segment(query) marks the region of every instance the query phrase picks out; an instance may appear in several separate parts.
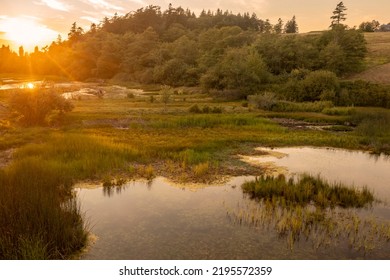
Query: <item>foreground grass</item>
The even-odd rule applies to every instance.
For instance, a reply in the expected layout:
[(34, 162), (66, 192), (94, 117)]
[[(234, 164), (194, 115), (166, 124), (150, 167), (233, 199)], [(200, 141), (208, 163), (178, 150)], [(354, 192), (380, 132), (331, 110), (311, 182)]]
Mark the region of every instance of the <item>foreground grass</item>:
[(60, 259), (69, 257), (84, 246), (87, 238), (82, 217), (77, 203), (71, 196), (70, 190), (64, 186), (62, 181), (55, 174), (62, 171), (54, 166), (50, 166), (36, 158), (28, 158), (21, 161), (17, 161), (6, 169), (0, 171), (0, 186), (1, 191), (0, 202), (0, 259)]

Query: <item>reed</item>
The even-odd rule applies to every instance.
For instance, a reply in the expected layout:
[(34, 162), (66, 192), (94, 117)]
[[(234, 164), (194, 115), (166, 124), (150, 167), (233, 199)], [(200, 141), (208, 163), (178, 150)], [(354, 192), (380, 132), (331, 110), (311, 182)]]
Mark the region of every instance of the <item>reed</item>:
[(317, 207), (324, 208), (333, 208), (337, 206), (344, 208), (360, 208), (371, 205), (374, 200), (373, 193), (366, 188), (360, 189), (352, 187), (348, 187), (340, 183), (334, 184), (330, 184), (319, 177), (315, 177), (305, 174), (295, 181), (291, 177), (288, 181), (283, 175), (276, 177), (259, 177), (254, 181), (243, 184), (242, 188), (244, 192), (255, 198), (269, 201), (273, 201), (279, 205), (286, 205), (286, 207), (294, 206), (298, 205), (305, 206), (312, 204)]

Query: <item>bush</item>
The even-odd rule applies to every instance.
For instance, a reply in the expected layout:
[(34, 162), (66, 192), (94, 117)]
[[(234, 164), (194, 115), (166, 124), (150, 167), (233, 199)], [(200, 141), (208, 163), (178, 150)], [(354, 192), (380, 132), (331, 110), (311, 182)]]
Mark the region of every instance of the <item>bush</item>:
[(189, 109), (189, 112), (192, 113), (200, 113), (202, 112), (198, 105), (196, 104), (192, 105)]
[(301, 94), (298, 98), (298, 101), (310, 101), (327, 100), (331, 101), (334, 96), (334, 92), (338, 91), (339, 87), (339, 82), (337, 76), (333, 72), (320, 70), (309, 73), (301, 83), (302, 89)]
[(377, 84), (365, 81), (359, 80), (354, 81), (346, 81), (341, 83), (341, 90), (339, 95), (338, 95), (335, 103), (340, 106), (348, 106), (352, 105), (359, 106), (373, 106), (377, 107), (390, 108), (390, 86), (386, 85)]
[(70, 112), (73, 108), (73, 104), (68, 100), (53, 91), (53, 89), (37, 88), (38, 89), (24, 90), (21, 89), (16, 91), (11, 97), (9, 102), (10, 104), (10, 109), (17, 112), (20, 117), (19, 120), (26, 125), (43, 125), (47, 120), (47, 118), (52, 111), (57, 111), (61, 115), (65, 112)]
[(263, 92), (263, 93), (256, 95), (252, 95), (248, 96), (248, 99), (250, 103), (254, 105), (257, 109), (270, 110), (276, 105), (278, 101), (275, 93), (271, 92)]

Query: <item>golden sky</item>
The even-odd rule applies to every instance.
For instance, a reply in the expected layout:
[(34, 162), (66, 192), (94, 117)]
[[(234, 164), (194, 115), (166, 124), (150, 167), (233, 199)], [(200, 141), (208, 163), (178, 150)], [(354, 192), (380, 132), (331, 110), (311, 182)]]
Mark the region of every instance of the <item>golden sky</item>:
[[(181, 6), (185, 9), (188, 8), (198, 14), (202, 9), (214, 11), (219, 8), (232, 11), (233, 13), (244, 12), (256, 13), (259, 18), (264, 19), (269, 18), (274, 24), (280, 16), (285, 22), (295, 15), (297, 20), (300, 32), (304, 32), (327, 29), (330, 23), (330, 16), (339, 1), (329, 0), (217, 0), (213, 1), (207, 0), (193, 1), (182, 0), (84, 0), (0, 0), (0, 44), (9, 44), (16, 50), (21, 44), (30, 52), (36, 45), (43, 46), (51, 43), (60, 34), (65, 39), (73, 21), (88, 31), (91, 22), (99, 23), (105, 16), (111, 17), (116, 13), (122, 15), (151, 4), (161, 6), (164, 11), (171, 2), (174, 7)], [(346, 24), (350, 26), (358, 26), (361, 22), (375, 19), (382, 23), (390, 23), (390, 0), (348, 0), (343, 1), (348, 10)]]

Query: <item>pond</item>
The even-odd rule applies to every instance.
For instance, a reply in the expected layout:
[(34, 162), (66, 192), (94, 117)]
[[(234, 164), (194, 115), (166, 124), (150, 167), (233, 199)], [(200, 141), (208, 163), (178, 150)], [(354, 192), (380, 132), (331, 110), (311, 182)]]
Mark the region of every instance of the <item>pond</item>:
[[(253, 177), (234, 177), (222, 185), (177, 185), (164, 178), (158, 177), (151, 182), (141, 181), (131, 181), (120, 187), (106, 188), (81, 184), (75, 187), (83, 211), (93, 234), (97, 236), (96, 241), (82, 257), (84, 259), (363, 259), (390, 259), (390, 242), (377, 239), (371, 235), (364, 235), (360, 242), (365, 246), (352, 246), (347, 237), (340, 237), (339, 243), (328, 240), (318, 242), (309, 238), (302, 238), (292, 246), (272, 226), (262, 225), (252, 226), (234, 218), (249, 210), (257, 208), (258, 202), (244, 195), (240, 187), (246, 181), (253, 180)], [(306, 172), (317, 174), (330, 181), (345, 181), (359, 186), (366, 185), (383, 201), (390, 199), (389, 183), (390, 179), (390, 160), (385, 157), (374, 157), (366, 153), (332, 149), (307, 148), (286, 148), (267, 151), (277, 156), (260, 156), (243, 159), (254, 164), (263, 164), (272, 161), (274, 166), (281, 165), (285, 167), (280, 169), (290, 173)], [(390, 209), (386, 203), (378, 203), (371, 209), (353, 210), (356, 215), (369, 218), (371, 222), (374, 217), (380, 223), (390, 222)], [(347, 215), (340, 218), (348, 221)], [(370, 240), (373, 244), (365, 244)]]

